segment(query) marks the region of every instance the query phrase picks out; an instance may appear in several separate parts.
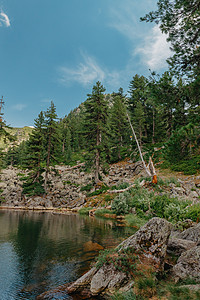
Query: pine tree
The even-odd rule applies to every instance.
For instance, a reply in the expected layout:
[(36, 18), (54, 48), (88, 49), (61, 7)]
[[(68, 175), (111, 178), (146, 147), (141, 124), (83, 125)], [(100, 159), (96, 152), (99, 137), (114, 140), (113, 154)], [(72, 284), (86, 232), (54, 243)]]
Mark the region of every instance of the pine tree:
[(87, 147), (89, 153), (92, 157), (90, 158), (94, 161), (95, 173), (95, 181), (97, 184), (100, 179), (99, 174), (100, 176), (101, 155), (103, 154), (105, 139), (106, 130), (106, 126), (108, 115), (108, 105), (104, 95), (105, 89), (102, 84), (98, 81), (93, 87), (92, 94), (88, 94), (88, 97), (84, 104), (85, 108), (85, 112), (84, 129), (85, 137), (88, 144)]
[(28, 176), (26, 177), (24, 182), (23, 185), (23, 192), (24, 194), (35, 195), (40, 195), (45, 193), (43, 183), (44, 185), (44, 180), (42, 176), (42, 174), (44, 171), (44, 162), (43, 164), (44, 156), (44, 150), (45, 128), (45, 123), (44, 116), (43, 112), (40, 112), (40, 113), (36, 119), (35, 118), (34, 128), (27, 143), (26, 149), (27, 153), (27, 157), (25, 161), (25, 165), (29, 170)]
[[(147, 140), (148, 134), (148, 121), (147, 123), (148, 118), (147, 105), (146, 105), (148, 97), (148, 80), (144, 76), (140, 76), (136, 74), (133, 78), (131, 82), (130, 81), (129, 90), (130, 96), (128, 100), (128, 108), (131, 113), (131, 116), (134, 120), (133, 125), (134, 123), (134, 128), (136, 123), (138, 128), (138, 132), (140, 135), (140, 145), (142, 142), (142, 135), (143, 137), (144, 135)], [(138, 116), (137, 113), (141, 113)], [(138, 127), (138, 124), (140, 124), (140, 127)]]
[(51, 102), (50, 109), (49, 107), (45, 113), (46, 134), (46, 153), (45, 158), (46, 164), (45, 181), (44, 185), (46, 191), (47, 187), (48, 176), (50, 169), (50, 165), (52, 165), (56, 162), (60, 162), (59, 161), (62, 155), (61, 152), (61, 141), (60, 132), (58, 128), (58, 123), (56, 120), (58, 119), (55, 106), (53, 102)]
[(128, 139), (130, 141), (129, 135), (130, 137), (129, 130), (129, 125), (127, 121), (125, 101), (125, 99), (123, 96), (123, 92), (124, 91), (120, 90), (120, 93), (113, 93), (113, 104), (110, 110), (110, 124), (112, 135), (111, 145), (117, 150), (117, 160), (121, 160), (122, 159), (121, 152), (124, 145), (125, 145)]
[(70, 162), (70, 161), (72, 157), (71, 141), (71, 133), (69, 127), (67, 127), (66, 132), (66, 144), (65, 155), (64, 153), (66, 161), (69, 162)]
[(170, 48), (174, 53), (172, 57), (168, 61), (170, 65), (171, 69), (175, 70), (178, 75), (182, 72), (189, 75), (193, 74), (200, 75), (200, 29), (199, 22), (200, 8), (200, 4), (199, 0), (159, 0), (157, 3), (157, 10), (153, 11), (141, 18), (142, 21), (150, 22), (154, 22), (159, 25), (160, 28), (163, 33), (168, 34), (168, 39), (167, 39), (170, 43)]

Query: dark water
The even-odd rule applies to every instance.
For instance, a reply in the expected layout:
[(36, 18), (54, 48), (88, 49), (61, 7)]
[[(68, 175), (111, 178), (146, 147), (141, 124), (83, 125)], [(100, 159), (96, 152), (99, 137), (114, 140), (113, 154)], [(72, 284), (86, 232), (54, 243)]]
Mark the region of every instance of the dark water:
[[(0, 300), (35, 299), (37, 295), (58, 286), (75, 280), (88, 270), (92, 261), (98, 253), (100, 247), (108, 248), (116, 245), (125, 238), (134, 232), (129, 229), (116, 226), (113, 221), (79, 216), (74, 214), (66, 215), (61, 215), (49, 213), (9, 211), (0, 211)], [(72, 299), (70, 296), (66, 295), (55, 299)]]

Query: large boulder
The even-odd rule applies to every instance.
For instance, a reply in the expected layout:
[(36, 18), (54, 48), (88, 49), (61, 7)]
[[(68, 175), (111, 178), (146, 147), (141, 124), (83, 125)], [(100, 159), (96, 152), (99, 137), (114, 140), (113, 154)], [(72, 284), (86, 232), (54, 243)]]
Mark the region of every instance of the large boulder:
[(191, 249), (183, 253), (178, 260), (176, 265), (173, 267), (173, 271), (176, 281), (177, 281), (180, 279), (185, 279), (190, 278), (196, 280), (198, 283), (200, 280), (200, 246), (196, 246)]
[(133, 235), (121, 243), (118, 247), (119, 250), (128, 248), (129, 247), (133, 247), (137, 250), (142, 250), (146, 257), (151, 259), (161, 268), (163, 267), (164, 259), (166, 254), (167, 246), (170, 234), (172, 229), (172, 225), (170, 223), (163, 219), (155, 217), (153, 218), (147, 223), (139, 230)]

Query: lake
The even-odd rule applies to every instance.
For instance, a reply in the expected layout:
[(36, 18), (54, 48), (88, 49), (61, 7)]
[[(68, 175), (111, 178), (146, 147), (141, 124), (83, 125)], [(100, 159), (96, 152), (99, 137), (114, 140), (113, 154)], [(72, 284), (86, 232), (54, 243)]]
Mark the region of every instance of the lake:
[[(75, 214), (57, 214), (49, 212), (17, 211), (7, 211), (0, 211), (0, 299), (3, 300), (35, 299), (37, 295), (63, 284), (74, 281), (90, 268), (90, 265), (95, 259), (100, 249), (114, 247), (127, 237), (134, 233), (132, 229), (118, 226), (114, 221), (97, 218), (92, 218)], [(58, 299), (74, 299), (67, 295), (61, 295)]]

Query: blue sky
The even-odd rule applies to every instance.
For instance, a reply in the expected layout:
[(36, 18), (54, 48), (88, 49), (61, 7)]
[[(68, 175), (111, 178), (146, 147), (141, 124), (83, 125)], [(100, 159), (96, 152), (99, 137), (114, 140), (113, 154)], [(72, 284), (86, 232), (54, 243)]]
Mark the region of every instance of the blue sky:
[(158, 27), (154, 24), (149, 24), (139, 21), (139, 17), (156, 8), (156, 0), (103, 0), (97, 1), (91, 0), (0, 0), (0, 96), (3, 95), (5, 100), (4, 115), (6, 123), (16, 127), (31, 126), (41, 110), (45, 110), (49, 107), (51, 99), (55, 103), (59, 117), (63, 117), (87, 98), (87, 94), (91, 92), (93, 86), (99, 79), (105, 87), (107, 93), (117, 91), (121, 86), (127, 92), (130, 81), (135, 74), (149, 76), (149, 69), (162, 73), (167, 67), (165, 60), (170, 54), (169, 46), (166, 42), (166, 36), (162, 35)]

